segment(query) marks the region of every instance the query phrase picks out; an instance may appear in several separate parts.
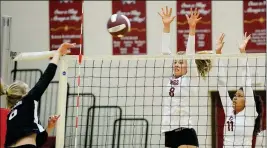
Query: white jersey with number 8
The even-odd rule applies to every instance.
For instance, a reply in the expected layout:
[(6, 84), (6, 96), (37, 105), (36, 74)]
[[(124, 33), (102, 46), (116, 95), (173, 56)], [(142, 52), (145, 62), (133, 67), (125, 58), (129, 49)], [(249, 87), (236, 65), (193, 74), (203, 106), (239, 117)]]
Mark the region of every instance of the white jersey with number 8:
[[(194, 126), (194, 121), (193, 116), (197, 116), (197, 109), (192, 108), (192, 102), (197, 102), (198, 89), (197, 85), (198, 85), (197, 81), (199, 79), (196, 66), (194, 60), (187, 60), (187, 74), (178, 78), (172, 77), (170, 78), (166, 87), (164, 88), (165, 92), (163, 95), (163, 107), (162, 124), (161, 131), (164, 132), (176, 129), (176, 128), (183, 127), (188, 128)], [(171, 53), (169, 48), (170, 44), (170, 33), (163, 33), (162, 44), (162, 53), (170, 55)], [(189, 36), (187, 43), (186, 54), (195, 54), (195, 36)]]

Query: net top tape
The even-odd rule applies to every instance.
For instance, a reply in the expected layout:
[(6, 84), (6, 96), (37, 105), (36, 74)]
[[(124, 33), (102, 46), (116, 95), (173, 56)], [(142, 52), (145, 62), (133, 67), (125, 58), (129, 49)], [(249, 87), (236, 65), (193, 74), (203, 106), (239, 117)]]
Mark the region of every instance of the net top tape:
[[(94, 56), (92, 57), (88, 56), (84, 56), (83, 55), (82, 60), (138, 60), (159, 59), (157, 60), (164, 59), (227, 59), (246, 58), (251, 58), (253, 59), (258, 58), (262, 58), (266, 57), (266, 53), (256, 53), (242, 54), (238, 53), (240, 54), (201, 54), (183, 55), (160, 55), (156, 56), (140, 55), (123, 55), (99, 56)], [(67, 60), (78, 60), (79, 56), (75, 55), (67, 55), (62, 58), (62, 59)]]

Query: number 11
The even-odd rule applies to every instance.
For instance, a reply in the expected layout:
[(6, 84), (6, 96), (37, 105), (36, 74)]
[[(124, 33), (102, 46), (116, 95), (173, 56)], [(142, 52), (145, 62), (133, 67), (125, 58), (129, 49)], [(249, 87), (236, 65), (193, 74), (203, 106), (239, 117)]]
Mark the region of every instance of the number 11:
[(228, 127), (228, 131), (233, 131), (233, 121), (227, 121)]

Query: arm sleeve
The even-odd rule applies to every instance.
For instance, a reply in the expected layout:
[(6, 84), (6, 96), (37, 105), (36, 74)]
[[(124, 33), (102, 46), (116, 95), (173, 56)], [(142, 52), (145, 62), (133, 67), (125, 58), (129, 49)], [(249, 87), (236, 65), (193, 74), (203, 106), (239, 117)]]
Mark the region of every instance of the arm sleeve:
[[(195, 62), (195, 59), (189, 59), (187, 60), (188, 64), (188, 68), (187, 75), (195, 78), (198, 77), (198, 73), (197, 66)], [(189, 55), (194, 55), (195, 53), (195, 34), (194, 36), (190, 35), (189, 35), (186, 47), (186, 54)]]
[(34, 87), (29, 91), (27, 99), (28, 98), (30, 98), (34, 100), (39, 101), (42, 95), (45, 91), (48, 86), (54, 77), (56, 72), (57, 66), (56, 64), (50, 63), (43, 74), (38, 81)]
[(244, 94), (246, 101), (246, 114), (248, 113), (252, 115), (250, 116), (255, 116), (256, 112), (256, 107), (255, 103), (254, 94), (252, 87), (252, 83), (251, 79), (249, 66), (247, 62), (247, 58), (241, 58), (240, 60), (241, 66), (238, 67), (241, 67), (241, 85), (243, 88)]
[(220, 97), (224, 111), (226, 116), (230, 114), (233, 110), (232, 105), (232, 101), (230, 97), (229, 98), (229, 94), (226, 86), (219, 86), (218, 90), (219, 88), (219, 91)]
[(171, 38), (170, 33), (163, 33), (162, 36), (162, 41), (161, 50), (162, 54), (167, 55), (171, 55), (170, 44)]
[(186, 48), (186, 54), (195, 54), (195, 34), (194, 36), (190, 35), (189, 35)]
[(230, 97), (229, 98), (229, 94), (227, 88), (227, 75), (226, 66), (224, 64), (223, 60), (219, 60), (217, 61), (218, 63), (218, 88), (222, 104), (224, 110), (226, 115), (227, 115), (233, 111), (232, 105), (232, 101)]

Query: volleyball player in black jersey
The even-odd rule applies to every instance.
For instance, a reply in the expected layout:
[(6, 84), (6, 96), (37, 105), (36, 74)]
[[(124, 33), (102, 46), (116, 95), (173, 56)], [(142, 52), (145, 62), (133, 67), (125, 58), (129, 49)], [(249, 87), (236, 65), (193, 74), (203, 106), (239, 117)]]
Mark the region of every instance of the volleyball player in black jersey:
[(7, 127), (6, 136), (5, 147), (26, 148), (35, 148), (40, 146), (44, 144), (46, 140), (48, 135), (47, 131), (40, 125), (39, 118), (37, 114), (38, 105), (42, 95), (45, 91), (52, 79), (53, 79), (57, 69), (57, 64), (59, 60), (60, 56), (67, 54), (69, 48), (72, 48), (76, 45), (68, 43), (63, 43), (55, 53), (47, 68), (35, 86), (28, 92), (28, 85), (23, 82), (19, 81), (15, 82), (8, 86), (5, 93), (7, 97), (7, 105), (10, 110), (7, 119)]

